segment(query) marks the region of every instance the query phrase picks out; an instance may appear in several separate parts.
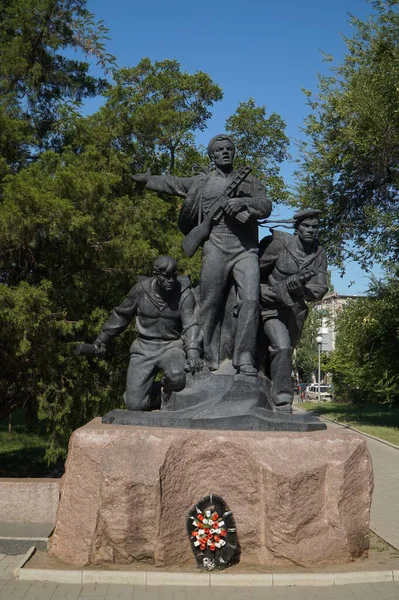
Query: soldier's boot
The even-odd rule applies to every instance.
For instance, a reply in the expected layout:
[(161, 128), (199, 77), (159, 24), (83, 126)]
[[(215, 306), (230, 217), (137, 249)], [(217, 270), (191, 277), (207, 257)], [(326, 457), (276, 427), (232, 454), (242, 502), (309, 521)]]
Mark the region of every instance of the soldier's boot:
[(248, 351), (246, 351), (241, 353), (237, 362), (234, 366), (237, 370), (237, 374), (244, 375), (251, 377), (258, 377), (258, 371), (254, 364), (253, 355)]
[(269, 348), (270, 364), (270, 372), (272, 383), (272, 400), (276, 410), (284, 412), (292, 412), (292, 406), (294, 394), (294, 385), (292, 377), (292, 357), (293, 349), (291, 348), (275, 349)]

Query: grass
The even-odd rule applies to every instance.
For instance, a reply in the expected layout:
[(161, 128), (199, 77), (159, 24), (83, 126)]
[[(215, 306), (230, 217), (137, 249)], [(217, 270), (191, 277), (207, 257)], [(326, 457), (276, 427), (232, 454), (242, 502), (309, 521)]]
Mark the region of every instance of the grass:
[(12, 414), (11, 433), (8, 430), (8, 420), (4, 421), (0, 423), (0, 477), (39, 477), (47, 474), (50, 470), (45, 461), (44, 456), (48, 437), (38, 423), (32, 427), (26, 426), (24, 411), (19, 409)]
[(300, 407), (313, 412), (319, 416), (324, 416), (344, 424), (355, 428), (364, 433), (372, 435), (399, 446), (399, 408), (393, 408), (383, 405), (374, 404), (362, 405), (324, 402), (322, 403), (308, 403), (299, 404)]

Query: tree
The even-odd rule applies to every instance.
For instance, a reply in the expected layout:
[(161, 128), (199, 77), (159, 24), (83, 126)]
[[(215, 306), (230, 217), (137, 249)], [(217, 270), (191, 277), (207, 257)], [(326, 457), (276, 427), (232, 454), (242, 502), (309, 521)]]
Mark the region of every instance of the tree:
[(156, 61), (153, 65), (149, 58), (145, 58), (135, 67), (122, 69), (114, 73), (115, 83), (108, 92), (108, 101), (102, 112), (115, 132), (115, 140), (119, 147), (137, 155), (139, 167), (151, 167), (159, 172), (167, 172), (171, 174), (187, 174), (187, 158), (189, 154), (196, 154), (193, 134), (197, 131), (203, 131), (210, 116), (210, 107), (222, 98), (222, 90), (206, 73), (197, 72), (192, 75), (181, 71), (179, 63), (175, 60)]
[(181, 237), (176, 228), (178, 205), (170, 200), (164, 200), (153, 194), (136, 194), (131, 178), (126, 178), (124, 156), (113, 149), (103, 154), (98, 137), (79, 155), (66, 149), (60, 155), (50, 150), (6, 182), (0, 212), (0, 255), (7, 284), (0, 285), (2, 292), (0, 307), (1, 335), (0, 352), (4, 365), (0, 377), (2, 415), (27, 402), (37, 402), (40, 417), (46, 420), (53, 438), (47, 457), (54, 459), (64, 452), (71, 431), (94, 416), (121, 404), (131, 332), (117, 341), (106, 360), (75, 359), (71, 352), (76, 343), (94, 339), (113, 306), (120, 302), (140, 274), (151, 273), (151, 265), (157, 255), (170, 253), (178, 256)]
[[(152, 261), (160, 254), (171, 254), (179, 260), (180, 271), (198, 274), (199, 260), (189, 267), (189, 260), (182, 257), (181, 236), (176, 226), (180, 200), (140, 191), (135, 186), (130, 174), (147, 166), (158, 169), (157, 154), (153, 155), (154, 162), (142, 163), (143, 149), (130, 131), (130, 138), (121, 138), (118, 122), (127, 127), (119, 117), (125, 107), (123, 101), (121, 105), (109, 103), (95, 115), (85, 118), (75, 112), (64, 122), (61, 144), (41, 153), (4, 179), (2, 201), (0, 205), (0, 255), (3, 283), (0, 287), (0, 319), (1, 327), (0, 354), (3, 368), (0, 374), (0, 419), (17, 407), (30, 405), (48, 426), (50, 437), (47, 457), (51, 462), (64, 455), (70, 433), (91, 418), (122, 404), (129, 348), (134, 332), (129, 332), (116, 341), (105, 359), (76, 359), (71, 352), (77, 343), (95, 339), (111, 308), (122, 300), (140, 274), (151, 274)], [(157, 110), (154, 98), (152, 110)]]
[(271, 199), (280, 202), (285, 201), (288, 197), (284, 182), (279, 172), (279, 164), (289, 157), (288, 151), (289, 141), (285, 133), (285, 124), (280, 115), (272, 113), (266, 118), (266, 106), (257, 107), (252, 97), (246, 102), (241, 102), (234, 114), (226, 120), (226, 131), (232, 135), (236, 143), (237, 153), (236, 166), (248, 165), (252, 167), (254, 175), (264, 183)]
[(399, 316), (397, 308), (399, 299), (399, 287), (396, 270), (382, 282), (374, 281), (370, 291), (370, 296), (353, 300), (343, 307), (336, 324), (336, 349), (329, 358), (328, 367), (333, 375), (335, 393), (339, 399), (366, 403), (371, 402), (394, 404), (399, 403), (399, 357), (398, 352), (399, 330)]
[(299, 180), (298, 195), (304, 205), (321, 208), (325, 214), (322, 239), (332, 261), (341, 267), (346, 257), (356, 258), (367, 268), (373, 259), (385, 262), (396, 261), (399, 255), (399, 214), (397, 208), (399, 181), (399, 99), (397, 85), (399, 78), (399, 13), (397, 0), (369, 0), (374, 11), (365, 22), (351, 16), (351, 22), (355, 30), (352, 38), (346, 38), (347, 52), (344, 62), (331, 69), (330, 76), (319, 76), (319, 90), (316, 96), (307, 91), (311, 113), (305, 121), (304, 131), (307, 137), (301, 148), (302, 158)]
[[(155, 173), (173, 172), (179, 175), (191, 175), (197, 166), (207, 166), (207, 160), (194, 143), (193, 133), (206, 127), (212, 105), (223, 96), (219, 87), (205, 73), (185, 74), (175, 60), (152, 63), (146, 58), (136, 67), (114, 71), (115, 82), (109, 84), (91, 77), (87, 64), (62, 57), (62, 51), (73, 48), (96, 53), (106, 66), (111, 60), (102, 47), (103, 26), (96, 29), (83, 1), (20, 1), (1, 4), (8, 25), (0, 59), (0, 123), (6, 125), (0, 135), (0, 291), (0, 418), (6, 417), (14, 408), (29, 405), (47, 425), (50, 437), (47, 457), (50, 462), (65, 454), (69, 433), (95, 416), (122, 405), (129, 346), (135, 333), (127, 332), (116, 341), (106, 358), (75, 358), (71, 352), (77, 343), (94, 340), (113, 306), (120, 303), (140, 274), (149, 274), (156, 255), (171, 254), (178, 260), (180, 272), (199, 277), (200, 257), (193, 260), (183, 256), (177, 222), (182, 199), (141, 190), (132, 180), (132, 173), (149, 169)], [(84, 96), (106, 90), (107, 103), (91, 117), (81, 117), (79, 103)], [(23, 40), (16, 24), (21, 16)], [(37, 44), (31, 41), (40, 28)]]
[(0, 176), (19, 169), (39, 153), (58, 144), (58, 123), (77, 107), (84, 98), (102, 93), (107, 85), (105, 79), (97, 78), (89, 74), (88, 62), (67, 57), (66, 51), (79, 51), (87, 56), (96, 58), (103, 68), (112, 67), (114, 58), (105, 52), (104, 41), (107, 31), (102, 22), (95, 23), (93, 16), (86, 8), (86, 0), (2, 0), (0, 4), (0, 138)]

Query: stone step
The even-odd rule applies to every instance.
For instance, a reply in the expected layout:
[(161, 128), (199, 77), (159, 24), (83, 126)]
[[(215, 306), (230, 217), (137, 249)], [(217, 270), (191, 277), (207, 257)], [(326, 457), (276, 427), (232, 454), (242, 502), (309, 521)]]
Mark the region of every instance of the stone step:
[(25, 553), (31, 546), (35, 546), (37, 550), (43, 551), (47, 551), (48, 540), (54, 529), (54, 524), (50, 523), (3, 523), (0, 523), (0, 554), (15, 555)]

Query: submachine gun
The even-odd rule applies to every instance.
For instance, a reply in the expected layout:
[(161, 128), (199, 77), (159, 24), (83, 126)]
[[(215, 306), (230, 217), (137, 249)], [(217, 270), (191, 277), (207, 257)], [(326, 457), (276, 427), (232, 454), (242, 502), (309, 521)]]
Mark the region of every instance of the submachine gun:
[[(296, 301), (292, 297), (287, 287), (287, 281), (276, 284), (271, 287), (272, 291), (276, 294), (276, 300), (288, 308), (294, 305)], [(311, 279), (317, 274), (315, 270), (310, 270), (297, 274), (296, 277), (303, 287)]]
[[(195, 227), (187, 234), (182, 243), (182, 247), (188, 256), (192, 257), (200, 246), (202, 246), (209, 237), (213, 224), (218, 221), (221, 217), (228, 198), (233, 197), (236, 189), (247, 177), (252, 170), (250, 167), (244, 167), (239, 170), (236, 177), (228, 186), (225, 191), (213, 204), (201, 223)], [(242, 223), (246, 222), (249, 215), (248, 211), (241, 211), (235, 215), (235, 218)]]

